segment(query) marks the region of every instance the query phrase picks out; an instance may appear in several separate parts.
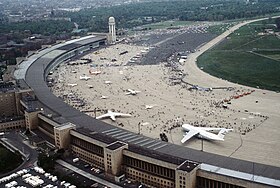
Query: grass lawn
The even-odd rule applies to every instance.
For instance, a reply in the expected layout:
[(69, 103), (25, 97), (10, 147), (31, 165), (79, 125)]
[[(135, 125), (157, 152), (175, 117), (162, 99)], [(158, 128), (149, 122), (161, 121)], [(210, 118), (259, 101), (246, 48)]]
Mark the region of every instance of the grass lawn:
[(151, 28), (151, 30), (158, 29), (165, 29), (171, 27), (175, 27), (189, 25), (194, 24), (194, 22), (188, 21), (162, 21), (164, 22), (160, 22), (144, 25), (140, 27), (147, 28), (149, 28), (147, 29)]
[(0, 174), (6, 173), (14, 169), (20, 165), (23, 162), (20, 154), (19, 153), (17, 154), (14, 153), (5, 148), (4, 146), (0, 145)]
[(258, 35), (258, 33), (263, 32), (265, 28), (271, 28), (273, 20), (269, 22), (257, 22), (242, 27), (233, 33), (225, 40), (210, 50), (201, 55), (198, 59), (198, 66), (203, 68), (204, 71), (212, 75), (237, 83), (254, 87), (258, 87), (269, 90), (280, 91), (280, 38), (274, 35)]
[(278, 60), (280, 61), (280, 50), (275, 50), (277, 51), (254, 51), (257, 53), (262, 55), (267, 56), (273, 59)]
[(221, 34), (234, 25), (234, 23), (220, 23), (222, 24), (214, 25), (213, 25), (208, 28), (208, 32), (212, 33), (213, 34), (219, 35)]

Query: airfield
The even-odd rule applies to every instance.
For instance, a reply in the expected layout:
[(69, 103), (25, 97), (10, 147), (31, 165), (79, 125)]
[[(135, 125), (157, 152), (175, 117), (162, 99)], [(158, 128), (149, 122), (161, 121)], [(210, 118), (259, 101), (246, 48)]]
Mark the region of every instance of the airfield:
[[(280, 113), (279, 94), (271, 91), (261, 90), (239, 85), (208, 75), (196, 66), (195, 59), (202, 51), (200, 47), (215, 37), (207, 32), (207, 25), (203, 24), (199, 26), (190, 26), (177, 30), (163, 30), (140, 33), (118, 44), (112, 45), (62, 65), (51, 76), (56, 82), (52, 89), (53, 93), (72, 106), (93, 117), (104, 114), (108, 110), (132, 114), (131, 118), (118, 118), (115, 122), (109, 119), (102, 120), (113, 125), (118, 126), (133, 132), (142, 134), (151, 138), (160, 139), (159, 134), (164, 132), (171, 143), (181, 145), (180, 141), (183, 137), (182, 124), (187, 123), (197, 126), (234, 128), (234, 131), (226, 135), (224, 142), (203, 141), (203, 151), (280, 167), (280, 151), (275, 148), (280, 148), (280, 137), (278, 133), (280, 128), (277, 124), (280, 119)], [(198, 150), (202, 150), (202, 139), (193, 138), (182, 145)], [(126, 95), (128, 89), (142, 91), (136, 95)], [(81, 80), (79, 76), (89, 76), (89, 80)], [(93, 61), (90, 63), (85, 63), (88, 59)]]

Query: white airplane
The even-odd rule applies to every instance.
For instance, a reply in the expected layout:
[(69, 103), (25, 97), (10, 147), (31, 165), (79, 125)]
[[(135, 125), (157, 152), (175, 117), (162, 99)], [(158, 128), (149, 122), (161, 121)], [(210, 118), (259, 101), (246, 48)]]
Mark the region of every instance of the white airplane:
[(89, 73), (93, 75), (96, 75), (101, 74), (101, 71), (99, 70), (94, 71), (90, 70)]
[(72, 83), (69, 84), (67, 85), (73, 87), (79, 85), (77, 84), (70, 84)]
[(103, 96), (103, 95), (99, 98), (102, 99), (108, 99), (108, 96)]
[(80, 80), (86, 80), (86, 81), (90, 79), (91, 77), (84, 75), (85, 76), (80, 76)]
[(126, 95), (135, 95), (141, 92), (142, 91), (131, 90), (133, 89), (127, 89), (128, 93), (127, 91)]
[[(211, 140), (225, 141), (224, 140), (224, 138), (225, 134), (233, 130), (233, 129), (220, 128), (202, 127), (195, 127), (191, 125), (187, 124), (183, 124), (182, 127), (185, 132), (186, 130), (186, 133), (181, 141), (181, 143), (185, 143), (188, 140), (194, 136), (198, 136), (200, 138)], [(211, 132), (216, 132), (219, 134), (215, 134)]]
[(131, 116), (130, 114), (126, 114), (117, 112), (113, 112), (109, 110), (108, 111), (107, 113), (97, 117), (96, 118), (96, 119), (111, 118), (114, 122), (116, 119), (116, 117), (131, 117)]
[(151, 109), (157, 105), (145, 105), (146, 110), (147, 109)]

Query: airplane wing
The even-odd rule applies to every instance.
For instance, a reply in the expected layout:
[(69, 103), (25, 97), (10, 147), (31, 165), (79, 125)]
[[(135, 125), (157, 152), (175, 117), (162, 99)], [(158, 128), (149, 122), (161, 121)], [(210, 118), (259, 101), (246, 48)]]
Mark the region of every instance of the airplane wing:
[(204, 127), (203, 127), (201, 127), (199, 128), (205, 131), (209, 131), (212, 132), (210, 131), (218, 132), (222, 130), (226, 130), (224, 131), (229, 132), (233, 130), (233, 129), (219, 128)]
[(219, 131), (224, 128), (219, 128), (205, 127), (198, 127), (201, 129), (205, 131)]
[(129, 114), (119, 113), (115, 112), (117, 113), (114, 113), (114, 116), (129, 117), (131, 117), (131, 115)]
[(221, 137), (221, 136), (210, 132), (204, 131), (200, 131), (199, 134), (203, 137), (209, 140), (215, 140), (224, 141), (223, 137)]
[(194, 130), (190, 130), (190, 131), (186, 133), (186, 134), (181, 141), (181, 143), (184, 143), (191, 138), (199, 133), (198, 131)]
[(120, 117), (131, 117), (131, 115), (130, 114), (116, 113), (118, 112), (115, 113), (110, 115), (110, 118), (114, 121), (117, 119), (115, 117), (119, 116)]
[(132, 92), (134, 90), (130, 89), (126, 89), (130, 92)]
[(109, 117), (109, 115), (107, 114), (102, 115), (95, 118), (97, 119), (100, 119)]

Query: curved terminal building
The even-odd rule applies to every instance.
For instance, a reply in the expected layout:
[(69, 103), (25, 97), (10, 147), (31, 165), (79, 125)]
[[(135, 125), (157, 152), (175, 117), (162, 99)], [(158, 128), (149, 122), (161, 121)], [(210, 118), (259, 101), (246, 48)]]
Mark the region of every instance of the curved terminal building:
[(17, 97), (18, 99), (16, 106), (19, 114), (24, 114), (25, 118), (25, 126), (51, 143), (56, 147), (67, 149), (84, 161), (97, 168), (102, 169), (107, 177), (113, 180), (118, 180), (125, 177), (133, 181), (138, 181), (149, 187), (163, 187), (170, 188), (175, 187), (196, 188), (208, 188), (215, 187), (219, 188), (250, 187), (275, 187), (280, 186), (280, 168), (218, 155), (200, 151), (139, 135), (103, 122), (95, 119), (75, 109), (67, 104), (61, 99), (56, 97), (51, 91), (46, 82), (47, 76), (51, 70), (73, 58), (81, 56), (85, 53), (93, 51), (106, 45), (106, 36), (93, 36), (93, 35), (58, 44), (41, 50), (30, 56), (20, 64), (14, 75), (18, 81), (19, 85), (27, 84), (30, 89)]

